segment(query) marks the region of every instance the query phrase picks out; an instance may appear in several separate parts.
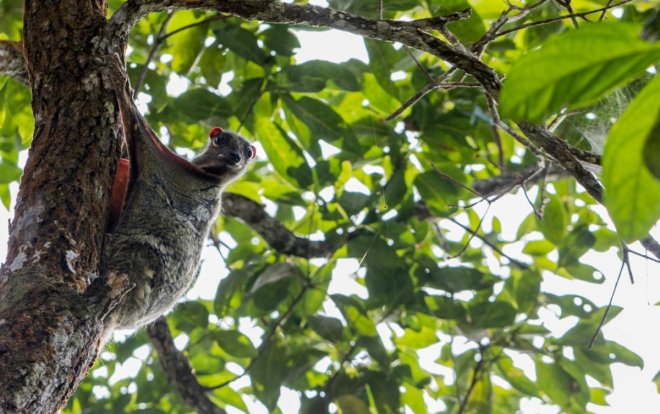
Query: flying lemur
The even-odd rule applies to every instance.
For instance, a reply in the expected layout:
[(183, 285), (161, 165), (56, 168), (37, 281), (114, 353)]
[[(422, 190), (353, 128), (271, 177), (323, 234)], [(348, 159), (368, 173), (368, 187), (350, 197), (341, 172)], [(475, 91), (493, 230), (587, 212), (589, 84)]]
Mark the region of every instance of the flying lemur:
[(137, 328), (149, 323), (172, 308), (180, 297), (189, 289), (197, 274), (201, 251), (211, 226), (219, 213), (223, 188), (243, 174), (249, 161), (255, 157), (257, 150), (239, 135), (215, 127), (210, 131), (208, 147), (191, 162), (173, 153), (160, 141), (139, 112), (131, 97), (125, 72), (115, 68), (110, 77), (113, 83), (120, 112), (122, 127), (130, 159), (120, 161), (112, 191), (110, 229), (104, 241), (103, 275), (126, 275), (132, 288), (104, 320), (104, 330), (107, 335), (115, 329)]

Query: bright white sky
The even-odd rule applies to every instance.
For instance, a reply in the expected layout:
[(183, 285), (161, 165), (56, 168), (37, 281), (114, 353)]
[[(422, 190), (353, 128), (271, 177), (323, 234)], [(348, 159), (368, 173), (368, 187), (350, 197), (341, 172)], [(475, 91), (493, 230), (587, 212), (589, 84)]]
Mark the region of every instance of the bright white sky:
[[(604, 327), (604, 335), (639, 354), (645, 361), (645, 369), (632, 368), (619, 364), (613, 365), (614, 390), (607, 399), (609, 407), (590, 405), (588, 409), (597, 414), (614, 414), (628, 412), (639, 414), (657, 414), (660, 410), (660, 397), (651, 381), (660, 368), (660, 307), (653, 304), (660, 302), (660, 265), (632, 256), (632, 266), (635, 273), (635, 284), (631, 285), (627, 276), (623, 276), (613, 303), (624, 308), (623, 312), (612, 322)], [(296, 58), (298, 62), (319, 59), (341, 62), (354, 58), (369, 61), (361, 37), (335, 31), (317, 32), (297, 31), (301, 46)], [(608, 302), (620, 265), (614, 250), (604, 254), (595, 253), (584, 256), (583, 261), (593, 265), (604, 273), (605, 283), (598, 285), (577, 281), (570, 281), (556, 276), (545, 275), (542, 290), (562, 294), (579, 294), (602, 306)], [(520, 194), (507, 196), (499, 200), (490, 208), (489, 217), (497, 216), (502, 222), (503, 238), (512, 240), (520, 222), (529, 212), (529, 205)], [(204, 253), (204, 262), (199, 280), (188, 294), (189, 298), (213, 299), (218, 281), (228, 273), (215, 249), (208, 248)], [(345, 259), (334, 273), (330, 292), (364, 295), (364, 289), (351, 278), (357, 267), (357, 261)], [(450, 372), (432, 362), (439, 356), (440, 345), (434, 345), (419, 352), (423, 367), (434, 373), (446, 374)], [(283, 388), (279, 404), (285, 414), (296, 414), (300, 408), (297, 393)], [(574, 325), (575, 320), (559, 320), (553, 312), (544, 312), (544, 325), (559, 335)], [(0, 207), (0, 255), (6, 256), (8, 211)], [(557, 410), (541, 406), (538, 401), (526, 400), (521, 414), (534, 414), (557, 413)], [(241, 322), (240, 327), (258, 346), (261, 332), (246, 320)], [(243, 397), (252, 414), (268, 413), (264, 406), (247, 397)], [(116, 378), (134, 373), (139, 366), (138, 360), (129, 360)], [(517, 366), (533, 374), (533, 364), (528, 357), (522, 356), (515, 359)], [(430, 413), (442, 409), (444, 404), (426, 398)], [(379, 331), (387, 347), (391, 333), (387, 326), (379, 326)], [(337, 310), (328, 305), (324, 308), (328, 314), (341, 317)], [(522, 250), (521, 246), (513, 246), (506, 252), (514, 255)], [(245, 385), (249, 380), (245, 378), (235, 383), (234, 387)], [(146, 348), (136, 354), (139, 359), (146, 358)], [(180, 84), (167, 89), (176, 92), (183, 90)], [(176, 343), (183, 348), (186, 338), (179, 338)], [(655, 228), (655, 237), (660, 239), (660, 229)], [(12, 195), (16, 194), (17, 185), (12, 185)], [(637, 244), (633, 249), (642, 252), (643, 248)], [(229, 414), (239, 412), (228, 407)], [(258, 151), (260, 157), (264, 157), (264, 151)], [(442, 343), (447, 339), (440, 336)], [(240, 373), (238, 366), (234, 372)], [(488, 225), (490, 219), (483, 222)]]

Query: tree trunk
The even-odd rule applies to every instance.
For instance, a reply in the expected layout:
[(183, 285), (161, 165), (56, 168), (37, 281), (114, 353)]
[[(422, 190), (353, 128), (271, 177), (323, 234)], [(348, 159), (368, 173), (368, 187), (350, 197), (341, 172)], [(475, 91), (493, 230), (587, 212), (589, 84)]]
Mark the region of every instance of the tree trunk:
[(117, 120), (113, 90), (101, 74), (110, 51), (102, 49), (96, 37), (104, 28), (107, 5), (105, 1), (77, 0), (49, 1), (26, 0), (24, 4), (24, 48), (33, 100), (32, 105), (35, 121), (33, 143), (21, 182), (14, 219), (11, 224), (8, 254), (0, 276), (0, 413), (53, 413), (63, 407), (93, 363), (99, 350), (103, 311), (112, 304), (89, 292), (90, 283), (98, 276), (109, 198), (109, 191), (118, 155)]

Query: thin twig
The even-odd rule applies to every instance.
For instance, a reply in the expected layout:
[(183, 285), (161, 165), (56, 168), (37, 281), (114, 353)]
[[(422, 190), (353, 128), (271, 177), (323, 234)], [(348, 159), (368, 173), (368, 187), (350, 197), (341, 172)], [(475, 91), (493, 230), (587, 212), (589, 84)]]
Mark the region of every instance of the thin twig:
[(252, 110), (263, 93), (264, 83), (264, 79), (262, 79), (258, 94), (253, 98), (250, 104), (241, 118), (239, 122), (239, 126), (236, 130), (237, 134), (241, 129), (243, 127), (244, 123), (248, 116), (252, 111)]
[(629, 277), (632, 285), (635, 283), (633, 274), (629, 258), (629, 250), (625, 244), (623, 244), (623, 260), (625, 264), (628, 271)]
[(389, 121), (397, 117), (402, 114), (405, 110), (413, 105), (430, 92), (439, 87), (441, 83), (445, 80), (456, 71), (456, 67), (449, 68), (444, 74), (428, 83), (405, 102), (396, 110), (391, 114), (387, 116), (384, 120)]
[(452, 45), (459, 50), (465, 53), (467, 53), (467, 51), (464, 46), (459, 40), (445, 25), (440, 25), (437, 29), (447, 40)]
[(485, 363), (485, 359), (483, 354), (483, 350), (484, 349), (480, 348), (480, 353), (481, 359), (477, 363), (473, 371), (473, 376), (471, 382), (467, 391), (462, 401), (457, 414), (463, 414), (466, 408), (469, 398), (477, 383), (479, 382), (481, 374), (481, 369)]
[(655, 258), (647, 255), (647, 254), (640, 253), (630, 249), (628, 249), (628, 252), (637, 256), (641, 257), (645, 259), (650, 260), (657, 263), (660, 263), (660, 259)]
[(169, 11), (157, 35), (154, 40), (154, 43), (144, 64), (134, 88), (134, 99), (136, 98), (143, 83), (150, 63), (152, 61), (155, 54), (165, 40), (174, 35), (188, 29), (192, 28), (211, 22), (228, 18), (224, 15), (216, 15), (200, 21), (183, 26), (167, 33), (164, 33), (168, 23), (173, 15), (174, 11)]
[(227, 18), (229, 16), (217, 14), (219, 15), (212, 16), (203, 20), (183, 26), (168, 33), (159, 38), (161, 42), (170, 37), (182, 31), (198, 26), (215, 21), (222, 20)]
[(514, 138), (517, 141), (536, 154), (537, 156), (542, 157), (544, 156), (543, 152), (537, 147), (530, 142), (527, 138), (522, 135), (518, 133), (512, 128), (508, 125), (502, 121), (496, 125)]
[[(601, 14), (601, 15), (598, 20), (601, 21), (603, 21), (606, 15), (606, 10), (603, 10)], [(612, 1), (613, 0), (608, 0), (608, 2), (605, 7), (609, 7), (611, 5)]]
[(329, 392), (334, 382), (338, 376), (343, 370), (342, 366), (352, 358), (353, 354), (357, 348), (359, 341), (355, 340), (351, 345), (351, 346), (345, 354), (339, 364), (339, 367), (332, 375), (328, 380), (323, 388), (326, 390), (326, 394)]
[(472, 229), (468, 231), (470, 235), (468, 239), (465, 243), (461, 250), (457, 253), (448, 257), (451, 259), (461, 257), (465, 252), (469, 246), (471, 242), (479, 231), (488, 212), (492, 204), (489, 202), (487, 205), (486, 209), (479, 221), (476, 228), (473, 231)]
[(487, 96), (487, 101), (490, 112), (492, 117), (492, 121), (490, 126), (492, 131), (494, 140), (498, 149), (498, 163), (500, 168), (504, 168), (504, 152), (503, 148), (502, 141), (497, 124), (501, 122), (499, 118), (499, 114), (497, 110), (496, 103), (490, 96)]
[(162, 42), (161, 37), (165, 30), (175, 11), (170, 10), (166, 16), (163, 22), (160, 27), (158, 32), (154, 39), (154, 42), (150, 50), (146, 60), (140, 72), (136, 82), (134, 86), (133, 98), (136, 99), (144, 82), (149, 66), (154, 57)]
[(377, 16), (379, 20), (382, 20), (383, 18), (383, 0), (377, 0)]
[(574, 11), (571, 5), (571, 0), (556, 0), (561, 6), (565, 8), (571, 17), (571, 20), (575, 28), (578, 28), (579, 26), (577, 19), (576, 19)]
[(429, 81), (432, 82), (433, 80), (432, 76), (430, 74), (426, 69), (413, 54), (407, 46), (403, 46), (404, 49), (411, 58), (415, 63), (418, 68), (423, 71)]
[[(514, 259), (505, 253), (495, 245), (491, 241), (475, 232), (474, 236), (481, 240), (485, 244), (487, 245), (496, 252), (502, 256), (506, 258), (514, 265), (521, 269), (528, 269), (529, 267), (528, 265), (515, 259)], [(470, 232), (473, 230), (466, 226), (461, 223), (450, 217), (448, 220), (452, 222), (465, 230), (465, 231)]]
[(624, 257), (623, 257), (620, 269), (607, 306), (603, 315), (589, 343), (588, 349), (591, 349), (596, 340), (598, 335), (601, 331), (602, 328), (605, 323), (608, 314), (611, 308), (613, 301), (614, 296), (616, 292), (625, 266), (628, 259), (626, 250), (624, 248)]
[[(489, 44), (498, 37), (497, 33), (506, 23), (520, 19), (526, 16), (532, 11), (547, 1), (548, 0), (541, 0), (536, 3), (526, 7), (522, 8), (513, 5), (509, 3), (509, 8), (502, 12), (499, 18), (491, 24), (491, 26), (485, 34), (472, 46), (471, 51), (478, 56), (480, 56)], [(515, 10), (519, 12), (515, 15), (510, 17), (510, 13)]]
[(589, 15), (605, 11), (609, 9), (615, 8), (625, 4), (629, 3), (634, 0), (624, 0), (620, 2), (615, 4), (610, 4), (604, 7), (585, 12), (575, 13), (572, 15), (564, 15), (539, 21), (526, 23), (516, 27), (502, 31), (497, 33), (497, 37), (498, 37), (527, 28), (535, 26), (543, 25), (572, 18), (574, 16), (583, 18)]
[(478, 197), (485, 198), (483, 195), (473, 188), (469, 187), (462, 183), (456, 180), (452, 177), (450, 175), (446, 174), (439, 169), (434, 162), (432, 165), (434, 171), (444, 179), (448, 181), (456, 186), (464, 189)]

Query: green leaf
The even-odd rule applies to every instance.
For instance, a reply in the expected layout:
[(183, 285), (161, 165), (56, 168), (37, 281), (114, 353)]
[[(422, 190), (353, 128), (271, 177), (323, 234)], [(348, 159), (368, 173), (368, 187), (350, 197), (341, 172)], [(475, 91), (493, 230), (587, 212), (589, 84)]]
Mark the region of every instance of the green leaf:
[(501, 355), (497, 360), (497, 365), (498, 371), (503, 377), (507, 381), (515, 388), (521, 392), (531, 396), (539, 396), (538, 386), (526, 376), (522, 370), (514, 366), (511, 358), (505, 355)]
[[(179, 74), (187, 74), (195, 63), (204, 46), (204, 42), (208, 31), (208, 23), (204, 23), (189, 27), (169, 37), (168, 40), (169, 46), (166, 50), (173, 55), (172, 64), (172, 69)], [(173, 16), (167, 28), (171, 31), (176, 30), (203, 20), (203, 17), (195, 18), (195, 12), (191, 11), (182, 11)]]
[(285, 96), (284, 101), (289, 109), (310, 128), (313, 135), (318, 139), (332, 140), (341, 137), (343, 121), (340, 115), (339, 115), (326, 104), (319, 100), (307, 97), (303, 97), (299, 100), (295, 100), (289, 96)]
[[(441, 268), (433, 267), (430, 271), (426, 278), (425, 284), (433, 288), (440, 289), (453, 293), (468, 290), (477, 289), (481, 287), (481, 282), (485, 275), (477, 269), (464, 267), (445, 267)], [(420, 276), (424, 273), (418, 273)]]
[(462, 319), (465, 315), (465, 310), (461, 303), (451, 298), (444, 296), (424, 296), (424, 301), (429, 310), (437, 317), (443, 319)]
[[(366, 249), (360, 249), (365, 260), (368, 265), (367, 273), (365, 277), (366, 286), (369, 291), (371, 300), (375, 303), (387, 304), (393, 306), (397, 304), (406, 303), (413, 298), (413, 283), (408, 272), (405, 260), (397, 255), (395, 250), (381, 239), (380, 238), (370, 241)], [(351, 243), (349, 249), (353, 250), (354, 244)]]
[(502, 301), (491, 302), (479, 303), (470, 307), (470, 313), (471, 319), (475, 326), (481, 328), (492, 328), (505, 327), (513, 322), (517, 313), (515, 309), (510, 303)]
[(0, 184), (8, 184), (17, 180), (21, 177), (23, 171), (13, 162), (5, 159), (4, 158), (0, 164)]
[(401, 398), (401, 402), (411, 409), (414, 414), (426, 414), (429, 412), (423, 397), (423, 391), (416, 387), (408, 384), (404, 384), (405, 391)]
[(660, 371), (658, 371), (655, 376), (654, 376), (652, 381), (656, 384), (656, 388), (659, 394), (660, 392)]
[(384, 42), (365, 38), (364, 41), (369, 57), (369, 67), (375, 76), (376, 80), (387, 93), (394, 97), (398, 98), (399, 94), (399, 90), (391, 79), (391, 74), (396, 71), (395, 66), (398, 62), (404, 59), (403, 50), (396, 50), (391, 44)]
[(638, 355), (634, 352), (623, 346), (613, 341), (608, 341), (607, 345), (607, 349), (610, 353), (611, 362), (620, 362), (629, 366), (633, 366), (642, 369), (644, 368), (644, 360)]
[[(244, 401), (243, 401), (241, 393), (239, 393), (230, 387), (226, 386), (218, 389), (214, 390), (211, 396), (212, 400), (218, 400), (225, 404), (229, 404), (245, 412), (249, 412)], [(139, 414), (143, 414), (140, 411)]]
[(645, 164), (648, 169), (658, 181), (660, 178), (660, 111), (656, 116), (653, 126), (647, 136), (643, 151)]
[(600, 99), (608, 92), (640, 75), (646, 68), (660, 58), (660, 43), (648, 43), (639, 38), (640, 26), (621, 22), (608, 22), (603, 23), (583, 25), (578, 29), (565, 32), (551, 37), (538, 49), (532, 51), (521, 58), (508, 73), (501, 92), (501, 116), (517, 120), (542, 121), (548, 114), (556, 112), (566, 105), (572, 108), (583, 107)]
[(276, 340), (269, 342), (263, 349), (260, 349), (260, 356), (256, 359), (249, 373), (254, 389), (254, 393), (265, 406), (272, 412), (276, 405), (280, 394), (280, 387), (283, 382), (283, 376), (287, 371), (287, 349)]
[(221, 49), (215, 43), (204, 50), (200, 59), (199, 66), (202, 72), (202, 74), (206, 79), (209, 85), (215, 87), (220, 83), (226, 62), (226, 57)]
[(341, 396), (337, 398), (337, 403), (341, 409), (342, 413), (349, 414), (370, 414), (371, 412), (368, 405), (361, 399), (353, 395), (347, 394)]
[(323, 338), (331, 342), (338, 342), (342, 339), (344, 326), (340, 320), (336, 318), (314, 315), (307, 316), (307, 322), (310, 328), (313, 330)]
[(300, 44), (296, 36), (283, 25), (273, 25), (262, 32), (264, 39), (264, 44), (271, 49), (275, 51), (278, 55), (287, 56), (292, 56), (294, 53), (294, 49), (299, 48)]
[(583, 370), (585, 374), (589, 375), (604, 385), (611, 388), (613, 387), (613, 378), (610, 366), (597, 358), (592, 358), (593, 351), (584, 348), (574, 347), (575, 359), (575, 363)]
[(182, 331), (189, 331), (197, 327), (206, 328), (208, 324), (209, 313), (205, 306), (198, 302), (184, 302), (176, 307), (172, 315), (172, 319), (176, 328)]
[[(606, 308), (601, 308), (589, 314), (587, 318), (581, 319), (578, 322), (575, 326), (567, 331), (562, 337), (557, 340), (557, 343), (565, 345), (574, 345), (584, 347), (588, 345), (592, 337), (597, 330)], [(621, 312), (622, 308), (613, 305), (609, 310), (607, 317), (604, 323), (605, 324), (612, 320), (617, 315)]]
[(415, 177), (414, 184), (424, 200), (433, 210), (435, 212), (439, 214), (444, 214), (447, 207), (446, 199), (450, 196), (457, 194), (457, 190), (454, 184), (451, 183), (434, 170), (423, 172)]
[(541, 362), (539, 357), (535, 361), (538, 388), (551, 399), (555, 403), (563, 407), (568, 405), (573, 388), (575, 380), (557, 364), (548, 364)]
[(0, 184), (0, 199), (5, 209), (9, 210), (11, 202), (11, 195), (8, 184)]
[(256, 356), (257, 352), (250, 340), (246, 336), (239, 332), (234, 330), (227, 330), (227, 331), (214, 332), (213, 337), (218, 345), (228, 353), (239, 358), (252, 358)]
[(609, 406), (605, 398), (610, 394), (610, 390), (603, 388), (593, 387), (588, 391), (590, 391), (589, 402), (597, 405), (604, 406)]
[(360, 335), (368, 337), (372, 337), (377, 335), (375, 324), (362, 307), (356, 300), (350, 297), (341, 295), (333, 295), (331, 299), (335, 302), (342, 312), (348, 324)]
[(407, 191), (407, 186), (405, 180), (405, 165), (404, 167), (400, 167), (395, 170), (386, 185), (384, 191), (384, 196), (385, 202), (388, 208), (394, 208), (400, 203)]
[(255, 125), (257, 136), (275, 170), (280, 174), (280, 176), (298, 188), (308, 188), (313, 182), (312, 172), (300, 148), (279, 125), (271, 122), (260, 122)]
[(534, 256), (541, 256), (545, 257), (546, 256), (555, 249), (555, 245), (546, 240), (534, 240), (527, 243), (523, 249), (524, 253)]
[(298, 273), (298, 269), (294, 266), (288, 263), (276, 263), (267, 267), (257, 278), (251, 288), (250, 292), (254, 293), (267, 286), (268, 285), (276, 283), (282, 280), (296, 276)]
[(587, 225), (580, 225), (575, 228), (565, 237), (559, 250), (559, 259), (558, 264), (561, 266), (565, 266), (576, 263), (581, 256), (591, 249), (595, 242), (596, 238), (589, 229)]
[(283, 72), (292, 83), (289, 85), (289, 90), (300, 91), (321, 91), (326, 85), (327, 81), (331, 80), (339, 87), (344, 90), (351, 91), (359, 91), (361, 86), (357, 78), (352, 71), (342, 65), (330, 62), (317, 60), (313, 60), (301, 64), (284, 67)]
[(540, 290), (541, 278), (539, 274), (532, 271), (526, 270), (514, 279), (515, 297), (518, 308), (521, 312), (529, 312), (537, 302)]
[(423, 327), (419, 330), (405, 329), (405, 332), (403, 336), (396, 338), (395, 342), (399, 348), (402, 346), (417, 349), (425, 348), (438, 342), (438, 338), (435, 330), (427, 327)]
[(240, 56), (261, 65), (265, 61), (266, 55), (258, 45), (257, 38), (253, 33), (241, 27), (235, 27), (230, 29), (219, 32), (218, 39), (223, 45)]
[(559, 245), (563, 236), (566, 232), (567, 220), (566, 214), (562, 203), (558, 196), (552, 194), (549, 201), (544, 207), (542, 220), (538, 220), (538, 225), (546, 239), (556, 245)]
[(605, 188), (605, 204), (620, 235), (625, 241), (629, 242), (646, 237), (650, 228), (660, 219), (660, 181), (655, 179), (643, 161), (645, 140), (654, 131), (660, 109), (660, 76), (655, 76), (642, 90), (611, 129), (606, 144), (603, 159), (603, 181)]
[(400, 395), (398, 383), (394, 378), (385, 375), (381, 372), (371, 371), (366, 375), (368, 383), (368, 388), (371, 394), (378, 413), (396, 413), (400, 403)]
[(240, 90), (231, 95), (232, 100), (231, 100), (234, 113), (238, 119), (244, 119), (252, 113), (255, 104), (261, 95), (264, 82), (264, 78), (252, 78), (244, 81)]
[(199, 121), (207, 119), (214, 115), (223, 118), (229, 117), (232, 113), (230, 106), (226, 99), (203, 88), (195, 88), (187, 91), (182, 94), (172, 102), (176, 110), (188, 117), (193, 121)]
[(367, 204), (371, 200), (370, 196), (360, 193), (348, 191), (343, 191), (338, 201), (347, 214), (354, 215), (360, 212)]

